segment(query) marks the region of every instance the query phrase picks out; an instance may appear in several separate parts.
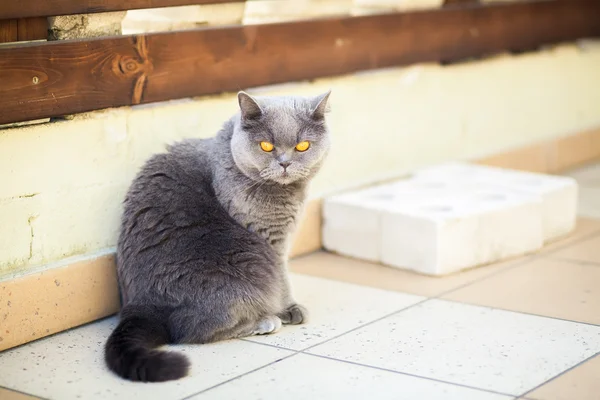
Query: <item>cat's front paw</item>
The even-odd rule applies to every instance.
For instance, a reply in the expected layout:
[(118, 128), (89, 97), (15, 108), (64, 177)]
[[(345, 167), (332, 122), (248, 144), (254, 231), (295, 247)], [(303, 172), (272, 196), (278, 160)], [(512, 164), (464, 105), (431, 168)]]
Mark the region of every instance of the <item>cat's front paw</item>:
[(274, 333), (278, 331), (282, 327), (282, 322), (280, 318), (276, 316), (269, 316), (259, 321), (255, 329), (251, 335), (262, 335)]
[(283, 324), (288, 324), (295, 325), (299, 324), (306, 323), (308, 319), (308, 310), (304, 306), (297, 304), (293, 304), (287, 308), (284, 312), (282, 312), (279, 316)]

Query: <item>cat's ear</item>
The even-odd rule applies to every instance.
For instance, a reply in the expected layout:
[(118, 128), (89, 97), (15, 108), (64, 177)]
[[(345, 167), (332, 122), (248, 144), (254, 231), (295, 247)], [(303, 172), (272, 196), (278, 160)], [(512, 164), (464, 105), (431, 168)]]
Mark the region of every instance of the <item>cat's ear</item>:
[(244, 92), (240, 91), (238, 94), (238, 101), (241, 111), (242, 119), (247, 120), (257, 119), (262, 115), (263, 111), (258, 103), (255, 98)]
[(331, 90), (327, 91), (327, 92), (315, 97), (312, 102), (312, 118), (319, 120), (324, 118), (325, 114), (328, 110), (328, 99), (331, 93)]

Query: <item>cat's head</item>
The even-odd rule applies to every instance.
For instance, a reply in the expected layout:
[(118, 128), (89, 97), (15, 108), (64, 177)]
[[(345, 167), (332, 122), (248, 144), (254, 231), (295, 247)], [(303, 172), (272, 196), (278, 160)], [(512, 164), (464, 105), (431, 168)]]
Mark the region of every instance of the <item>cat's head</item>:
[(297, 97), (270, 97), (256, 98), (240, 91), (238, 98), (240, 108), (239, 121), (235, 126), (231, 141), (231, 151), (236, 164), (244, 174), (257, 181), (268, 181), (286, 185), (296, 182), (310, 180), (319, 169), (330, 147), (329, 133), (325, 121), (325, 113), (330, 92), (311, 98)]

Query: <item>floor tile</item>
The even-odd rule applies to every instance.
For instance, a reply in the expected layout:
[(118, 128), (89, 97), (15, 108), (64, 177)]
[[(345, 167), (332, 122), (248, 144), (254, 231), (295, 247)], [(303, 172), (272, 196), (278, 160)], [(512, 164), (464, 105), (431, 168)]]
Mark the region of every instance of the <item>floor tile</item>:
[(567, 236), (543, 245), (545, 246), (536, 253), (540, 254), (550, 254), (586, 239), (595, 234), (600, 234), (600, 219), (588, 218), (581, 217), (577, 219), (577, 224), (573, 232), (568, 235)]
[(504, 393), (519, 395), (533, 388), (600, 351), (600, 327), (439, 300), (431, 300), (416, 306), (311, 349), (311, 353), (383, 368)]
[(597, 356), (555, 379), (526, 395), (527, 399), (544, 400), (598, 400), (600, 397), (600, 356)]
[(22, 393), (9, 390), (4, 388), (0, 388), (0, 399), (5, 400), (38, 400), (39, 398)]
[(477, 280), (512, 266), (520, 260), (514, 260), (481, 267), (443, 277), (431, 277), (385, 266), (378, 264), (340, 256), (325, 252), (321, 252), (293, 260), (290, 265), (291, 270), (299, 273), (383, 289), (404, 292), (429, 297), (436, 296), (447, 291)]
[(317, 344), (406, 307), (424, 300), (422, 297), (364, 287), (318, 278), (293, 274), (292, 281), (296, 300), (308, 308), (310, 315), (309, 324), (296, 326), (285, 326), (276, 335), (258, 336), (247, 339), (256, 342), (268, 344), (296, 350), (301, 350)]
[(141, 399), (145, 400), (158, 399), (162, 400), (177, 399), (193, 394), (229, 379), (292, 354), (283, 350), (241, 341), (222, 342), (212, 345), (177, 346), (176, 350), (188, 355), (192, 364), (192, 370), (190, 376), (181, 380), (157, 384), (134, 383), (120, 379), (108, 371), (103, 360), (103, 347), (106, 339), (116, 324), (116, 318), (111, 318), (0, 353), (0, 386), (6, 387), (48, 398), (60, 400), (81, 399)]
[(600, 266), (597, 267), (548, 258), (539, 258), (532, 261), (462, 288), (443, 296), (443, 298), (461, 302), (570, 320), (595, 324), (600, 324)]
[(600, 267), (600, 234), (593, 237), (575, 244), (551, 254), (551, 257), (572, 260), (582, 262), (598, 264)]
[(289, 400), (322, 399), (334, 400), (359, 399), (381, 400), (386, 399), (421, 400), (425, 399), (432, 400), (495, 400), (512, 399), (510, 397), (414, 377), (307, 355), (300, 354), (247, 375), (230, 383), (208, 391), (191, 399), (197, 400), (222, 399), (238, 400), (243, 392), (243, 399), (252, 400), (285, 399)]

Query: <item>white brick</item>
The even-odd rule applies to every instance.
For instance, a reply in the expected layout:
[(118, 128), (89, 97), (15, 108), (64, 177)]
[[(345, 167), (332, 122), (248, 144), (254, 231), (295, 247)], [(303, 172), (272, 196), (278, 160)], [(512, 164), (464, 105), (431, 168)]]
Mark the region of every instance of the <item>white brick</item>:
[(537, 196), (502, 188), (454, 186), (425, 177), (406, 180), (354, 193), (334, 197), (325, 201), (323, 238), (325, 248), (343, 254), (372, 261), (379, 261), (391, 266), (410, 269), (424, 274), (441, 275), (533, 251), (540, 248), (543, 243), (541, 210), (543, 201)]
[(541, 202), (534, 196), (515, 194), (502, 196), (494, 192), (481, 192), (473, 196), (459, 196), (432, 198), (420, 203), (405, 204), (382, 214), (381, 221), (381, 262), (394, 267), (405, 268), (429, 275), (442, 275), (534, 251), (542, 246), (541, 216), (539, 212)]
[(376, 262), (380, 261), (380, 217), (378, 211), (362, 205), (359, 198), (355, 198), (351, 196), (347, 198), (341, 198), (334, 202), (324, 201), (324, 213), (327, 217), (323, 227), (323, 242), (325, 248), (353, 257)]
[(330, 198), (325, 201), (323, 239), (325, 248), (343, 254), (432, 275), (441, 275), (531, 252), (541, 248), (543, 243), (569, 233), (575, 226), (577, 206), (577, 183), (572, 178), (522, 172), (462, 163), (449, 163), (421, 170), (408, 179)]
[(543, 199), (543, 207), (542, 212), (544, 241), (549, 242), (567, 234), (575, 228), (577, 210), (578, 194), (578, 186), (575, 179), (569, 177), (555, 176), (496, 168), (463, 163), (449, 163), (420, 171), (415, 177), (428, 181), (443, 182), (449, 185), (455, 185), (463, 187), (484, 187), (492, 189), (507, 190), (539, 196)]

